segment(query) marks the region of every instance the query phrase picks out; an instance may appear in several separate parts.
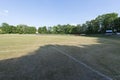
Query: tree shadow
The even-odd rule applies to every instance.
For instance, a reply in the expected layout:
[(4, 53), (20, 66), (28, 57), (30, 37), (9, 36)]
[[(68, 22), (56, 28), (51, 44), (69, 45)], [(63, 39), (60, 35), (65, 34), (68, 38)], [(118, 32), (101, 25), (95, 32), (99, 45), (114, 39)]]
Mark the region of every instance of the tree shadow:
[[(76, 46), (64, 45), (46, 45), (41, 47), (35, 51), (24, 56), (18, 58), (14, 58), (0, 61), (0, 80), (109, 80), (104, 77), (94, 72), (87, 68), (83, 65), (70, 58), (70, 57), (63, 54), (63, 53), (67, 54), (71, 56), (77, 60), (84, 63), (94, 69), (106, 75), (119, 80), (120, 78), (120, 77), (116, 77), (120, 75), (119, 70), (120, 72), (120, 63), (119, 65), (120, 59), (120, 54), (117, 54), (120, 52), (119, 47), (119, 46), (110, 42), (106, 42), (106, 40), (102, 39), (98, 39), (99, 44), (87, 45), (82, 45), (80, 44)], [(58, 49), (53, 49), (56, 48)], [(114, 53), (116, 54), (113, 54)]]

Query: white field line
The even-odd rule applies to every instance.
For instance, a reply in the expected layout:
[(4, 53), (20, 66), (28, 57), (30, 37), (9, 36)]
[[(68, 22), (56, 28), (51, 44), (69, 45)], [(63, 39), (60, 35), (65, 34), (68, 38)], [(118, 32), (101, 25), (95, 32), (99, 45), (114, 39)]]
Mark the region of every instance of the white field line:
[(92, 71), (101, 76), (106, 78), (108, 80), (113, 80), (113, 79), (109, 77), (98, 71), (92, 68), (86, 64), (78, 60), (72, 56), (59, 49), (55, 46), (53, 47), (52, 48), (64, 55), (68, 57), (78, 63), (82, 65)]

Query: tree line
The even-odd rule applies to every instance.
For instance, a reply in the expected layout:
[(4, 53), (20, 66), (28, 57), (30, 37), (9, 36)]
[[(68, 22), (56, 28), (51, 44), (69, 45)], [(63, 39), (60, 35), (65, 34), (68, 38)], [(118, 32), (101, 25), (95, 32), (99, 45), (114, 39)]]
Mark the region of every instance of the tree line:
[(21, 24), (16, 26), (10, 25), (6, 23), (2, 23), (0, 27), (0, 33), (3, 34), (18, 34), (16, 33), (21, 34), (35, 34), (37, 30), (36, 27), (29, 26)]
[(105, 33), (107, 29), (108, 30), (112, 30), (114, 33), (119, 32), (120, 32), (120, 16), (119, 18), (117, 13), (107, 13), (109, 14), (105, 14), (97, 16), (96, 18), (89, 21), (86, 21), (86, 22), (82, 24), (72, 25), (69, 24), (63, 25), (58, 24), (58, 25), (47, 27), (45, 26), (41, 27), (40, 26), (37, 30), (36, 27), (29, 26), (25, 25), (18, 25), (16, 26), (10, 25), (6, 23), (2, 23), (0, 27), (0, 33), (5, 34), (14, 34), (12, 33), (18, 34), (16, 33), (23, 34), (35, 34), (37, 32), (41, 34), (92, 34)]

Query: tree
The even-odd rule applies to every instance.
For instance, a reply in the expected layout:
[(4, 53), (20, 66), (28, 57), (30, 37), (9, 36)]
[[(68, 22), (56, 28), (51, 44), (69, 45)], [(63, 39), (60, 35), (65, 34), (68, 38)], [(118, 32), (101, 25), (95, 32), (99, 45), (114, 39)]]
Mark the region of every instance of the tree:
[(111, 22), (118, 18), (118, 14), (116, 13), (107, 13), (109, 14), (105, 14), (98, 16), (95, 20), (99, 23), (99, 27), (101, 23), (101, 32), (103, 33), (108, 29), (112, 29), (111, 24)]
[(82, 27), (79, 23), (76, 27), (77, 31), (76, 30), (76, 34), (81, 34), (82, 32)]
[(93, 32), (93, 27), (91, 21), (86, 21), (86, 27), (87, 25), (86, 33), (88, 34), (92, 34)]
[(59, 27), (57, 26), (53, 26), (53, 34), (57, 34), (61, 31), (59, 31)]
[(116, 19), (111, 23), (114, 25), (113, 28), (115, 30), (118, 32), (120, 32), (120, 17)]
[(27, 27), (26, 28), (26, 32), (24, 33), (29, 34), (35, 34), (36, 32), (36, 28), (34, 27), (29, 27), (31, 26)]
[(22, 24), (18, 25), (17, 26), (17, 33), (21, 34), (25, 34), (26, 32), (26, 28), (29, 26)]
[(52, 31), (52, 27), (48, 27), (47, 33), (50, 34), (51, 34), (53, 30)]
[(11, 32), (9, 24), (5, 23), (2, 23), (2, 24), (1, 28), (3, 33), (10, 33)]
[(16, 27), (12, 25), (8, 26), (11, 28), (8, 29), (10, 29), (9, 33), (13, 33), (11, 34), (17, 33), (17, 27)]
[(46, 26), (42, 27), (39, 27), (38, 29), (38, 33), (45, 34), (47, 34), (47, 30)]
[(92, 20), (90, 21), (92, 29), (92, 33), (95, 34), (99, 32), (99, 25), (98, 21), (94, 20)]
[(47, 29), (45, 25), (43, 28), (42, 26), (42, 33), (46, 34), (47, 33)]
[(38, 33), (42, 33), (42, 28), (40, 26), (38, 29)]
[(0, 29), (0, 34), (4, 33), (3, 32), (1, 26)]
[(37, 29), (34, 27), (29, 26), (22, 24), (18, 25), (17, 24), (17, 28), (16, 32), (20, 34), (35, 34)]
[(87, 29), (87, 25), (86, 24), (82, 24), (81, 31), (82, 34), (85, 34)]

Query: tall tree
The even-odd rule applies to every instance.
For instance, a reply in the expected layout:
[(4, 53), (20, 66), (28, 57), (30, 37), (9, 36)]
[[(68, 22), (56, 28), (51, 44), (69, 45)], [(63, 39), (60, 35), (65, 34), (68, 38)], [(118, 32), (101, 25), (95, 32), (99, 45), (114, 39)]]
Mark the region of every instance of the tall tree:
[(47, 30), (46, 26), (42, 27), (39, 27), (38, 29), (38, 33), (45, 34), (47, 34)]
[(120, 17), (116, 19), (111, 23), (115, 26), (113, 26), (114, 31), (120, 32)]
[(11, 32), (9, 24), (5, 23), (2, 23), (2, 27), (1, 25), (3, 33), (7, 33), (7, 34)]
[(1, 26), (0, 29), (0, 34), (4, 33), (3, 32)]
[(17, 32), (20, 34), (25, 34), (26, 32), (26, 28), (29, 26), (22, 24), (18, 25), (17, 26)]
[(103, 33), (108, 29), (112, 29), (111, 24), (111, 22), (118, 18), (118, 14), (116, 13), (107, 13), (109, 14), (105, 14), (98, 16), (96, 19), (98, 23), (99, 21), (99, 27), (101, 24), (101, 32), (103, 32)]

